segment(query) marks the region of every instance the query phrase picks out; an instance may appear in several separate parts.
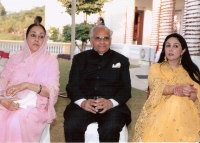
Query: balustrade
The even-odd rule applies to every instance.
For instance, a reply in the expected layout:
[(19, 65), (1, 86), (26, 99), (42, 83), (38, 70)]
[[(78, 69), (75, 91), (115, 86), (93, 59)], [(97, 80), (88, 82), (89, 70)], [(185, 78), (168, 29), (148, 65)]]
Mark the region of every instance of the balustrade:
[[(127, 49), (124, 49), (125, 47), (129, 49), (128, 50), (128, 55), (126, 55), (128, 58), (133, 59), (147, 61), (151, 61), (154, 59), (155, 51), (155, 46), (140, 45), (124, 44), (114, 44), (114, 42), (111, 46), (111, 49), (118, 52), (123, 54), (123, 51)], [(57, 54), (70, 54), (70, 43), (49, 42), (48, 43), (48, 50), (52, 56), (57, 56)], [(10, 54), (13, 54), (20, 50), (21, 46), (23, 41), (2, 40), (1, 40), (0, 41), (0, 49), (4, 50), (6, 49), (10, 51)], [(76, 46), (75, 54), (76, 54), (80, 52)], [(87, 46), (86, 50), (92, 49), (92, 48), (89, 44), (88, 47)], [(141, 54), (142, 54), (143, 54), (143, 58), (141, 58)], [(141, 53), (141, 49), (143, 52)]]
[[(48, 46), (47, 48), (50, 53), (50, 54), (54, 55), (59, 54), (70, 54), (70, 43), (64, 43), (52, 42), (48, 42)], [(10, 54), (13, 54), (19, 51), (23, 42), (24, 41), (20, 41), (6, 40), (0, 40), (0, 49), (5, 50), (5, 49), (10, 51)]]

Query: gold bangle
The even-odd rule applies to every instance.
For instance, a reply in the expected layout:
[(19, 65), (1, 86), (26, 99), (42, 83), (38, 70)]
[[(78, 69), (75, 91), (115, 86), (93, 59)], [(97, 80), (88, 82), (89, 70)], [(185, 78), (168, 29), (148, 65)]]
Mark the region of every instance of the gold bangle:
[(171, 85), (167, 85), (166, 90), (166, 94), (168, 95), (172, 94), (171, 93), (170, 89)]
[(166, 84), (165, 89), (165, 93), (167, 96), (168, 93), (167, 88), (168, 86)]
[(170, 92), (171, 85), (169, 85), (168, 88), (168, 94), (171, 95), (171, 90)]

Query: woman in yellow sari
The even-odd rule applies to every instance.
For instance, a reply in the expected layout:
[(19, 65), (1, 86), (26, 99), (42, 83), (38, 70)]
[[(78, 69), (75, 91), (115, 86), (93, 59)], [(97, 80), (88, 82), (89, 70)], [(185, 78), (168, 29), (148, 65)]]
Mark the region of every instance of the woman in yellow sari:
[(190, 57), (186, 41), (182, 36), (176, 33), (174, 33), (167, 36), (164, 42), (162, 51), (158, 63), (151, 65), (149, 73), (148, 80), (150, 91), (149, 97), (146, 102), (136, 123), (134, 136), (132, 141), (155, 142), (192, 142), (199, 141), (200, 121), (199, 115), (200, 111), (200, 73), (198, 68), (192, 61)]

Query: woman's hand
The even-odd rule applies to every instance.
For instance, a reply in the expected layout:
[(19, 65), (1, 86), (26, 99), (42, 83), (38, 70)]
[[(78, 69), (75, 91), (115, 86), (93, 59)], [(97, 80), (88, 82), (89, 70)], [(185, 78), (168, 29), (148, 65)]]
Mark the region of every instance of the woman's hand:
[(186, 84), (183, 89), (183, 95), (186, 96), (191, 96), (192, 93), (197, 93), (197, 89), (193, 87), (195, 85), (187, 84)]
[(188, 97), (190, 101), (191, 99), (194, 103), (196, 101), (197, 97), (196, 93), (190, 93), (192, 94)]
[(23, 83), (9, 87), (8, 89), (7, 87), (6, 94), (8, 96), (13, 96), (19, 92), (23, 90), (27, 89), (28, 84), (29, 83), (25, 82)]
[(181, 85), (176, 85), (173, 90), (175, 95), (180, 96), (190, 96), (192, 92), (193, 93), (197, 93), (197, 89), (192, 86), (194, 85), (188, 84), (183, 84)]
[(13, 99), (8, 98), (4, 98), (0, 100), (0, 104), (6, 108), (6, 109), (12, 111), (20, 109), (19, 108), (19, 104), (12, 102), (19, 99), (15, 98), (11, 98)]
[[(24, 90), (26, 89), (31, 90), (37, 93), (40, 88), (40, 85), (39, 84), (35, 84), (27, 82), (25, 82), (23, 83), (9, 87), (8, 89), (7, 87), (6, 94), (8, 96), (13, 96), (19, 92)], [(39, 93), (40, 95), (48, 98), (49, 96), (49, 92), (46, 86), (41, 85), (41, 92)]]

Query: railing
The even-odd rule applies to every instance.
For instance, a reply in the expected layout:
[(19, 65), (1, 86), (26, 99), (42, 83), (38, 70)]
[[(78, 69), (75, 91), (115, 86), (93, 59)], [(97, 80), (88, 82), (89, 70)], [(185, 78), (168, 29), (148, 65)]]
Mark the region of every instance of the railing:
[[(135, 45), (127, 44), (129, 45), (123, 44), (111, 44), (111, 49), (116, 51), (124, 55), (130, 59), (133, 59), (139, 61), (152, 62), (153, 60), (157, 61), (159, 57), (161, 51), (158, 51), (156, 54), (156, 60), (155, 57), (155, 51), (156, 47), (152, 47), (147, 45)], [(51, 54), (51, 55), (55, 56), (58, 54), (70, 54), (70, 43), (49, 42), (48, 42), (48, 50)], [(21, 46), (23, 41), (4, 40), (0, 40), (0, 51), (1, 49), (10, 51), (11, 56), (14, 52), (15, 53), (20, 50)], [(199, 56), (191, 56), (191, 57), (193, 61), (199, 68), (200, 70), (200, 66), (199, 64), (200, 60)], [(76, 54), (80, 52), (76, 46), (74, 53)], [(88, 47), (85, 49), (88, 50), (92, 48), (89, 44)]]
[[(135, 45), (127, 44), (129, 45), (123, 44), (112, 44), (111, 47), (111, 49), (123, 54), (131, 59), (133, 59), (145, 61), (153, 61), (155, 53), (155, 47), (148, 46), (142, 45)], [(48, 42), (48, 50), (52, 55), (63, 54), (70, 54), (70, 43), (49, 42)], [(20, 50), (21, 45), (23, 41), (2, 40), (0, 40), (0, 41), (0, 49), (7, 49), (9, 50), (11, 54), (15, 53)], [(74, 53), (75, 54), (79, 53), (80, 52), (78, 48), (76, 46)], [(85, 49), (87, 50), (92, 48), (89, 44), (88, 47)]]
[(66, 43), (54, 42), (50, 42), (48, 43), (48, 47), (47, 47), (49, 52), (53, 55), (62, 54), (70, 54), (70, 46), (71, 44), (70, 43)]
[(9, 52), (13, 54), (14, 53), (15, 53), (20, 50), (20, 49), (22, 42), (23, 41), (16, 41), (4, 40), (0, 40), (0, 49), (11, 51)]
[(111, 49), (116, 51), (124, 55), (130, 59), (134, 59), (144, 61), (153, 61), (155, 57), (155, 53), (156, 47), (154, 47), (146, 45), (140, 45), (124, 44), (111, 44)]
[[(59, 54), (70, 54), (70, 43), (66, 43), (52, 42), (48, 42), (48, 46), (47, 48), (50, 53), (50, 54), (54, 55)], [(10, 54), (13, 54), (20, 50), (21, 46), (23, 42), (24, 41), (20, 41), (6, 40), (0, 40), (0, 49), (6, 50), (4, 49), (6, 49), (10, 51)]]

